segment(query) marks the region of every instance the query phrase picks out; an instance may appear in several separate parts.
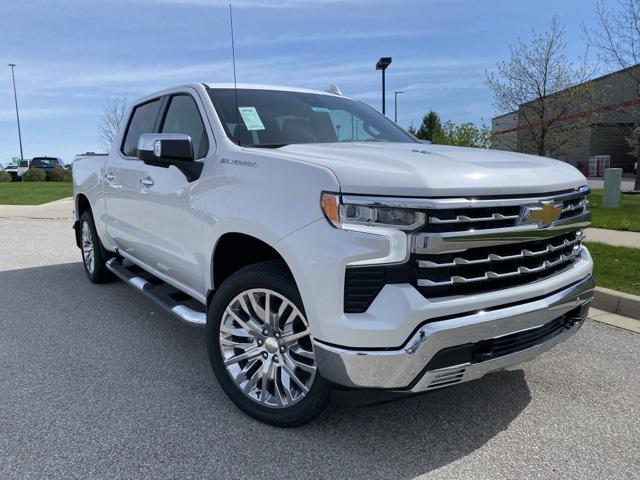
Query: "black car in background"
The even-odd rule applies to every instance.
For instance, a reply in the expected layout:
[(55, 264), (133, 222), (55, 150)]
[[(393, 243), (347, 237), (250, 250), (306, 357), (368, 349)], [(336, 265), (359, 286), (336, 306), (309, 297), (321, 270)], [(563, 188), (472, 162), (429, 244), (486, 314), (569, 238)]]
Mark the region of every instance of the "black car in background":
[(52, 157), (34, 157), (31, 161), (29, 167), (31, 169), (39, 169), (44, 170), (48, 177), (49, 172), (54, 169), (63, 169), (64, 166), (60, 158)]

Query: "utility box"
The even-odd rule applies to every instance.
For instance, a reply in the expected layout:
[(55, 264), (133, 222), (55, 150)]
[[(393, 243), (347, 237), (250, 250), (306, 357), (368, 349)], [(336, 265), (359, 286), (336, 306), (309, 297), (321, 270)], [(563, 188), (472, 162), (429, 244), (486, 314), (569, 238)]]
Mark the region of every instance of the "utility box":
[(603, 208), (618, 208), (620, 201), (620, 195), (622, 175), (622, 168), (609, 168), (604, 171)]

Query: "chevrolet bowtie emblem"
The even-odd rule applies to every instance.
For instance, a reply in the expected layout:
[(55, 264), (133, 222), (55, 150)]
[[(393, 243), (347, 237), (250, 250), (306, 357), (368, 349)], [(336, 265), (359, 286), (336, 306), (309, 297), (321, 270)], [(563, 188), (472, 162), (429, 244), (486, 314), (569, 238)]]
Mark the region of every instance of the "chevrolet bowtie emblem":
[(547, 202), (541, 202), (539, 207), (525, 207), (521, 223), (527, 224), (536, 223), (541, 227), (545, 227), (550, 225), (560, 217), (562, 210), (562, 206), (554, 204), (551, 200)]

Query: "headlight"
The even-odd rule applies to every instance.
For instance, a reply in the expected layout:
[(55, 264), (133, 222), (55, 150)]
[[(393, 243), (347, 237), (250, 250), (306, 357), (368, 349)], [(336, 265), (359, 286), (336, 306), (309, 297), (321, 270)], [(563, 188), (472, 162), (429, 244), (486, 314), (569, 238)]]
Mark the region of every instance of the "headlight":
[(348, 225), (361, 226), (383, 227), (409, 231), (414, 230), (425, 223), (425, 213), (408, 209), (379, 206), (375, 206), (348, 204), (341, 203), (339, 195), (330, 193), (323, 193), (321, 199), (321, 206), (326, 217), (336, 228), (344, 228)]

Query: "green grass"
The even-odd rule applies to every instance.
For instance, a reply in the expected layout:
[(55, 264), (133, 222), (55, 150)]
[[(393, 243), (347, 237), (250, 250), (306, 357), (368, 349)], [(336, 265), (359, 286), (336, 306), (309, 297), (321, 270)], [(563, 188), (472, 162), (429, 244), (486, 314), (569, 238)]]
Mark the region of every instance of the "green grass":
[(640, 249), (617, 246), (612, 246), (600, 243), (585, 242), (594, 260), (594, 278), (599, 286), (633, 294), (640, 295)]
[(72, 183), (65, 182), (0, 182), (0, 205), (39, 205), (63, 198), (72, 196)]
[(607, 209), (602, 208), (602, 190), (593, 190), (588, 198), (590, 203), (588, 207), (592, 214), (592, 227), (640, 232), (640, 195), (621, 195), (620, 204), (619, 208)]

